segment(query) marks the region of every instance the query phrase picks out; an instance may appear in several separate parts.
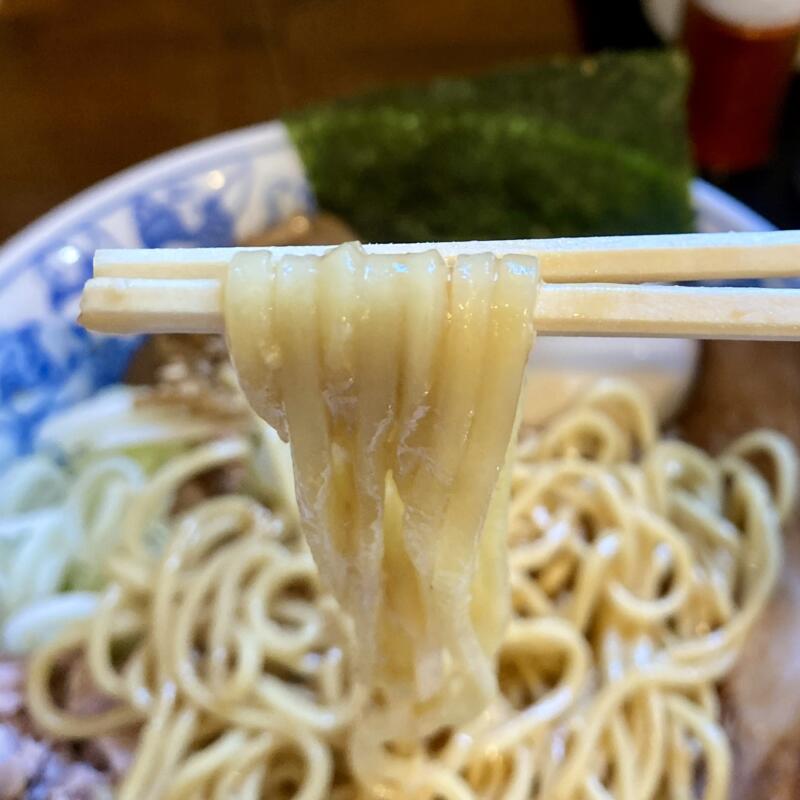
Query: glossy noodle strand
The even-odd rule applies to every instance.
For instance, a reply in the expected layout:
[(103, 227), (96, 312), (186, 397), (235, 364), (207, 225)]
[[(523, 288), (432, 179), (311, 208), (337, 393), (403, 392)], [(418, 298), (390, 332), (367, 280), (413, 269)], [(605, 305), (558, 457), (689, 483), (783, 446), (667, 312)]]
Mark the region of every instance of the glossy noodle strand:
[(358, 244), (339, 246), (320, 258), (286, 257), (276, 262), (267, 251), (237, 254), (230, 269), (226, 291), (226, 316), (230, 350), (250, 404), (291, 442), (302, 527), (325, 583), (354, 621), (359, 647), (355, 655), (360, 683), (378, 695), (384, 709), (375, 713), (376, 733), (417, 737), (475, 716), (496, 692), (492, 663), (508, 616), (504, 538), (508, 485), (503, 469), (512, 436), (525, 364), (533, 336), (531, 320), (537, 282), (535, 260), (484, 255), (459, 258), (452, 269), (436, 251), (403, 258), (368, 255)]

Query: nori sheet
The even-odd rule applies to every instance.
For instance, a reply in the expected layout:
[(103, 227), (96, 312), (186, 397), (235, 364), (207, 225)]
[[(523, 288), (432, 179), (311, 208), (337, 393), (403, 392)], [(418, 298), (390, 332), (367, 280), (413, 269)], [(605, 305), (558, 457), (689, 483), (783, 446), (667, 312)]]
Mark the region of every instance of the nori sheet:
[(474, 78), (437, 80), (427, 86), (394, 88), (309, 109), (287, 118), (288, 129), (301, 154), (320, 206), (346, 218), (366, 241), (414, 241), (673, 232), (691, 230), (688, 186), (691, 170), (685, 118), (686, 64), (682, 57), (671, 50), (603, 55), (576, 62), (560, 61), (526, 66)]

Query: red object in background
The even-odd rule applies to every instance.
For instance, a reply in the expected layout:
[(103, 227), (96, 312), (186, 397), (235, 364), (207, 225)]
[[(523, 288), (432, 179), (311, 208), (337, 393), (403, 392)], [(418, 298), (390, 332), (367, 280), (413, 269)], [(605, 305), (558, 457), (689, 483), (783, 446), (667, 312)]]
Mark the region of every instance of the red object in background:
[(759, 28), (732, 24), (711, 15), (690, 0), (684, 24), (684, 40), (692, 62), (693, 76), (689, 99), (690, 129), (699, 166), (713, 172), (733, 172), (757, 166), (769, 157), (782, 105), (791, 76), (800, 32), (800, 23), (769, 28)]

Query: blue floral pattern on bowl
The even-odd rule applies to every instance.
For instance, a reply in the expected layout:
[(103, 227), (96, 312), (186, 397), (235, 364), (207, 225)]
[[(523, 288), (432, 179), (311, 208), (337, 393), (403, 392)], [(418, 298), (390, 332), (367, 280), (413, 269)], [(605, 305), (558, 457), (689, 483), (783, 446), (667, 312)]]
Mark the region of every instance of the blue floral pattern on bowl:
[(112, 178), (56, 209), (7, 243), (0, 254), (0, 464), (31, 447), (39, 424), (53, 411), (66, 407), (121, 377), (140, 339), (101, 336), (86, 332), (75, 323), (80, 290), (91, 273), (95, 249), (113, 247), (208, 247), (232, 245), (274, 224), (292, 213), (311, 210), (314, 201), (300, 162), (282, 123), (268, 123), (194, 144), (152, 160)]
[[(312, 209), (314, 200), (300, 161), (281, 122), (272, 122), (198, 142), (139, 165), (102, 183), (54, 210), (9, 241), (0, 251), (0, 465), (32, 446), (39, 425), (49, 414), (91, 395), (99, 388), (121, 378), (139, 339), (92, 335), (75, 324), (80, 290), (91, 273), (94, 250), (102, 247), (226, 247), (260, 232), (291, 214)], [(765, 220), (706, 184), (697, 181), (693, 187), (699, 230), (762, 230), (769, 227)]]

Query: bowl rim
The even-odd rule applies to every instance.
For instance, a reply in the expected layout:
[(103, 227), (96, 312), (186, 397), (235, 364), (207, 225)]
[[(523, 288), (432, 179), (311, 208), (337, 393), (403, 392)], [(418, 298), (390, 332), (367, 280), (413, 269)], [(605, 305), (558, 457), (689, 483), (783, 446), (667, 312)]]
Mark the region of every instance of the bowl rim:
[[(213, 135), (161, 153), (122, 170), (88, 187), (34, 220), (0, 245), (0, 292), (26, 268), (28, 259), (41, 245), (44, 238), (57, 237), (60, 228), (75, 225), (79, 219), (99, 216), (107, 204), (118, 204), (123, 196), (132, 194), (142, 189), (168, 185), (181, 178), (206, 170), (223, 167), (226, 162), (251, 150), (257, 155), (267, 155), (272, 151), (291, 145), (285, 126), (280, 120), (273, 120)], [(690, 184), (691, 201), (694, 208), (705, 216), (719, 220), (723, 228), (758, 231), (772, 230), (775, 226), (752, 209), (726, 192), (699, 178), (693, 178)]]
[(732, 231), (750, 231), (754, 232), (775, 230), (776, 226), (772, 222), (743, 202), (721, 189), (701, 178), (692, 178), (690, 188), (692, 204), (695, 210), (702, 210), (705, 216), (713, 216), (720, 220), (726, 220)]
[(123, 197), (134, 194), (145, 188), (149, 190), (169, 185), (175, 181), (204, 171), (222, 167), (229, 161), (250, 151), (254, 154), (265, 155), (287, 146), (289, 142), (285, 127), (278, 119), (210, 136), (169, 150), (134, 164), (95, 183), (59, 204), (24, 227), (0, 245), (0, 292), (27, 267), (27, 260), (41, 245), (45, 238), (57, 237), (61, 228), (74, 226), (81, 219), (98, 217), (109, 206), (119, 204)]

